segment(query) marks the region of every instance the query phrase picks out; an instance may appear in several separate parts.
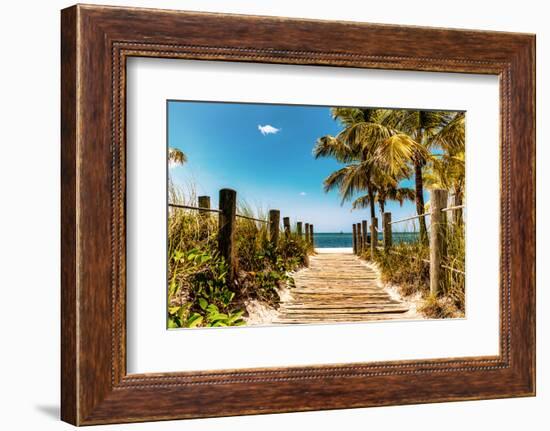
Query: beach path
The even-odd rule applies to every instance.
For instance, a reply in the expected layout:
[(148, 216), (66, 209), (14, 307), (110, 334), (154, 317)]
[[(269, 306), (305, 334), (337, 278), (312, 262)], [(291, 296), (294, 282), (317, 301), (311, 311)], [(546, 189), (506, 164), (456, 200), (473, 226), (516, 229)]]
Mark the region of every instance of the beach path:
[(289, 294), (284, 297), (280, 305), (275, 323), (280, 324), (296, 324), (342, 322), (351, 322), (394, 319), (402, 318), (409, 309), (408, 305), (390, 296), (381, 285), (377, 272), (352, 253), (324, 253), (310, 256), (309, 267), (300, 270), (294, 274), (295, 287), (291, 288)]

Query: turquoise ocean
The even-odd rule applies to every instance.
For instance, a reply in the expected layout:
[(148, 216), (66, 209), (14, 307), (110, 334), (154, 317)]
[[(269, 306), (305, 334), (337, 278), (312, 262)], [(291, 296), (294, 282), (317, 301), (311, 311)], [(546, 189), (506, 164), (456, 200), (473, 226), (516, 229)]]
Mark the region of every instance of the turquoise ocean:
[[(314, 233), (314, 245), (318, 248), (352, 248), (352, 233), (345, 233)], [(418, 232), (392, 232), (392, 239), (395, 244), (396, 243), (404, 242), (408, 243), (416, 241), (418, 238)], [(379, 242), (383, 241), (383, 234), (379, 232)]]

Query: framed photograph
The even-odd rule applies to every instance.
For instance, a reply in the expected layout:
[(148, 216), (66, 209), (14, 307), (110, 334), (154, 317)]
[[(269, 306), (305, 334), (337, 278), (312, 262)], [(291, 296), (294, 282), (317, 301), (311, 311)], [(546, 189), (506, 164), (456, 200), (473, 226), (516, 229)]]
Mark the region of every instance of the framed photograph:
[(81, 5), (62, 10), (62, 338), (62, 420), (82, 425), (528, 396), (535, 395), (535, 39), (534, 35)]

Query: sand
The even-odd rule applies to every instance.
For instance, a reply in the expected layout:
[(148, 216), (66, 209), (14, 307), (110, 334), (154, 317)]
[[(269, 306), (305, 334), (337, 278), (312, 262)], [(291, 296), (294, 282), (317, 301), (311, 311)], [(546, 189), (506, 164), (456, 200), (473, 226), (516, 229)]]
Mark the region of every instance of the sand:
[(351, 248), (315, 248), (315, 253), (323, 254), (336, 253), (349, 254), (353, 253), (353, 248), (349, 247)]

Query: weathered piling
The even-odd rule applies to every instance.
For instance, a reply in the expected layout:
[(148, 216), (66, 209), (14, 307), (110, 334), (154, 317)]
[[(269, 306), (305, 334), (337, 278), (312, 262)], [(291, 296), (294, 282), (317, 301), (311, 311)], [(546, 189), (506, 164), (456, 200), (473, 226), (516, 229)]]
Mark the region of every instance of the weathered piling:
[(208, 213), (208, 211), (204, 211), (203, 209), (210, 209), (211, 205), (211, 201), (210, 196), (199, 196), (198, 199), (199, 214), (202, 216), (206, 216)]
[(368, 224), (366, 220), (362, 220), (361, 222), (363, 237), (363, 248), (365, 251), (369, 243), (368, 238)]
[(312, 246), (313, 248), (314, 246), (314, 226), (313, 224), (309, 224), (309, 232), (310, 242)]
[(392, 240), (391, 217), (391, 213), (389, 212), (384, 212), (383, 215), (383, 231), (384, 247), (386, 251), (390, 249), (392, 246)]
[(208, 220), (209, 212), (205, 209), (210, 209), (211, 205), (211, 201), (210, 196), (198, 196), (198, 202), (199, 212), (199, 219), (201, 224), (199, 228), (201, 235), (206, 235), (208, 230)]
[(360, 256), (363, 252), (364, 250), (364, 244), (362, 230), (362, 223), (357, 223), (357, 234), (358, 243), (357, 245), (358, 253)]
[(446, 241), (447, 227), (446, 214), (442, 209), (446, 206), (448, 194), (446, 190), (438, 189), (431, 190), (430, 205), (431, 212), (430, 227), (430, 294), (437, 295), (445, 289), (445, 279), (441, 265), (445, 260), (447, 249), (447, 239)]
[(357, 225), (354, 223), (352, 227), (352, 241), (353, 253), (356, 254), (357, 254)]
[(303, 233), (302, 230), (302, 223), (303, 222), (299, 221), (297, 223), (297, 235), (301, 238)]
[(305, 223), (305, 240), (308, 245), (310, 242), (310, 236), (309, 223)]
[(288, 217), (284, 217), (283, 219), (283, 223), (285, 235), (287, 238), (290, 237), (291, 231), (290, 222), (290, 218)]
[(219, 212), (218, 235), (218, 248), (220, 255), (224, 258), (228, 268), (227, 281), (229, 285), (232, 285), (236, 275), (238, 262), (236, 257), (235, 242), (236, 212), (236, 191), (231, 189), (221, 189), (219, 193)]
[(277, 246), (279, 237), (280, 214), (280, 210), (274, 210), (274, 209), (269, 211), (269, 222), (270, 242), (275, 246)]
[(374, 216), (371, 221), (371, 254), (374, 255), (378, 246), (378, 219)]

